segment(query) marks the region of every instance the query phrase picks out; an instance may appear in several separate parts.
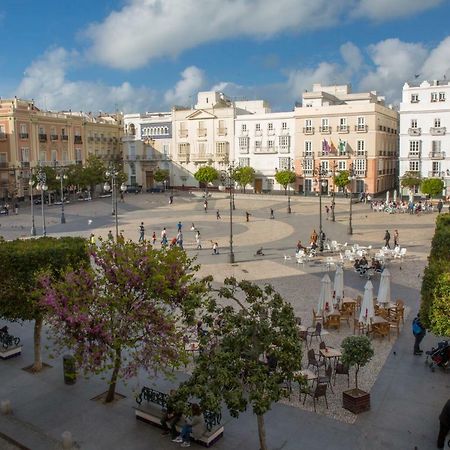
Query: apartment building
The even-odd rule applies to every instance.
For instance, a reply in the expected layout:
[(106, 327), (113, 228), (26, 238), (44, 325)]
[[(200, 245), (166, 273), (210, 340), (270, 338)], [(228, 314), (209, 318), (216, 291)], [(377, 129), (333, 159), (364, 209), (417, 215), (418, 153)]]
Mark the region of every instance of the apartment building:
[(275, 182), (275, 174), (277, 170), (288, 170), (294, 167), (295, 134), (294, 129), (294, 112), (288, 112), (272, 113), (265, 102), (261, 101), (257, 113), (240, 115), (235, 118), (235, 151), (234, 160), (240, 166), (249, 166), (255, 169), (254, 191), (258, 193), (284, 189)]
[[(450, 134), (446, 129), (450, 129), (450, 83), (446, 80), (435, 80), (416, 83), (408, 82), (403, 86), (402, 101), (400, 108), (400, 180), (406, 172), (416, 172), (423, 178), (441, 178), (444, 182), (444, 195), (450, 195)], [(408, 196), (408, 190), (403, 188), (403, 194)]]
[[(303, 93), (301, 105), (294, 109), (296, 154), (296, 171), (298, 175), (298, 191), (306, 193), (317, 193), (321, 188), (323, 194), (330, 194), (335, 188), (333, 184), (333, 174), (342, 170), (353, 170), (355, 179), (349, 188), (354, 192), (365, 192), (373, 195), (394, 188), (397, 180), (398, 135), (399, 123), (398, 113), (393, 109), (385, 105), (384, 98), (377, 95), (375, 91), (363, 93), (352, 93), (350, 85), (324, 86), (314, 83), (312, 91)], [(319, 185), (317, 172), (320, 167), (327, 174)]]
[(167, 186), (171, 186), (176, 173), (177, 173), (171, 162), (172, 132), (172, 112), (149, 112), (141, 114), (125, 114), (124, 119), (125, 134), (122, 139), (123, 143), (124, 163), (124, 170), (128, 175), (128, 180), (127, 184), (142, 186), (143, 190), (148, 190), (157, 187), (154, 178), (155, 171), (159, 169), (168, 170), (170, 175)]
[[(118, 143), (122, 128), (121, 122), (106, 123), (104, 118), (98, 119), (82, 113), (42, 111), (31, 101), (16, 98), (0, 100), (0, 198), (9, 198), (13, 197), (22, 198), (30, 194), (29, 189), (29, 182), (32, 169), (37, 166), (50, 165), (56, 167), (67, 166), (71, 164), (84, 164), (88, 151), (95, 151), (95, 147), (86, 146), (86, 129), (107, 131), (117, 137)], [(119, 158), (118, 146), (111, 148), (111, 154), (116, 154)]]

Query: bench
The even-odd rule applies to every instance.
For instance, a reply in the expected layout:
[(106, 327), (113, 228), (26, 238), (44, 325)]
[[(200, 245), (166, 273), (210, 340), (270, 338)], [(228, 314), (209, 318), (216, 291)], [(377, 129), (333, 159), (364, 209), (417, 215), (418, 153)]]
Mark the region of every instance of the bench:
[[(168, 394), (144, 386), (136, 399), (138, 406), (134, 408), (135, 410), (136, 419), (161, 427), (161, 420), (167, 406)], [(217, 413), (209, 411), (204, 411), (203, 414), (206, 426), (206, 430), (200, 438), (194, 441), (206, 447), (211, 446), (219, 439), (223, 436), (224, 428), (220, 423), (221, 419), (221, 412)], [(177, 425), (177, 431), (181, 432), (181, 426)], [(144, 399), (147, 403), (143, 404)]]
[(5, 326), (0, 329), (0, 359), (6, 359), (11, 358), (17, 356), (21, 354), (22, 346), (20, 346), (20, 338), (12, 336), (8, 332), (8, 328), (9, 327)]

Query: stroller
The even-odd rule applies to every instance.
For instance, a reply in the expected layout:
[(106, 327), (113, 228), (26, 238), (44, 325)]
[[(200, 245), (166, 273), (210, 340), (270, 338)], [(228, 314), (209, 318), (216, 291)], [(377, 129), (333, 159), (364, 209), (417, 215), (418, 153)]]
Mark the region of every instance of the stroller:
[[(450, 359), (450, 345), (448, 341), (442, 341), (437, 344), (437, 347), (433, 347), (431, 350), (426, 352), (427, 357), (425, 363), (428, 364), (432, 371), (434, 372), (436, 366), (443, 368), (444, 370), (449, 367)], [(431, 362), (428, 360), (431, 359)]]

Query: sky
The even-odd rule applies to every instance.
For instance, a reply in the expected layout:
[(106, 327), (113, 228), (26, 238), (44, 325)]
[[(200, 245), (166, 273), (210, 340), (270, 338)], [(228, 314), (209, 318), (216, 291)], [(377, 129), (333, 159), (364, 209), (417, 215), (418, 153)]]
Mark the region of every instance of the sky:
[(350, 83), (354, 91), (376, 91), (392, 104), (399, 103), (404, 81), (450, 78), (450, 0), (107, 0), (0, 0), (0, 32), (3, 41), (0, 50), (0, 98), (33, 99), (40, 109), (94, 112), (119, 110), (125, 113), (169, 110), (174, 105), (193, 105), (199, 90), (219, 90), (234, 99), (263, 99), (269, 101), (274, 111), (291, 110), (305, 90), (312, 90), (312, 83), (333, 84)]

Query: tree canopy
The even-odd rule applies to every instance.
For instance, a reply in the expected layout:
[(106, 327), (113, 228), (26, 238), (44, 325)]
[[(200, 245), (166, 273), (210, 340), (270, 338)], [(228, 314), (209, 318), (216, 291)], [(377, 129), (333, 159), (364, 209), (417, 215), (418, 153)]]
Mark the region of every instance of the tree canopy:
[(420, 189), (424, 194), (428, 195), (432, 198), (443, 194), (442, 193), (444, 188), (444, 182), (442, 179), (438, 178), (426, 178), (422, 180), (420, 185)]
[[(233, 278), (227, 278), (222, 287), (216, 291), (218, 299), (211, 297), (200, 320), (206, 331), (200, 335), (200, 352), (191, 376), (180, 388), (179, 392), (187, 397), (191, 395), (200, 399), (203, 409), (218, 411), (223, 400), (232, 416), (236, 417), (250, 405), (257, 416), (260, 442), (260, 448), (266, 449), (264, 421), (263, 415), (286, 393), (282, 386), (295, 378), (295, 372), (301, 368), (301, 359), (302, 349), (298, 334), (293, 308), (269, 284), (262, 288), (247, 281), (238, 282)], [(223, 307), (222, 302), (228, 304)]]
[(275, 174), (275, 179), (279, 185), (280, 184), (285, 190), (286, 192), (288, 185), (294, 183), (296, 179), (296, 175), (294, 171), (288, 170), (280, 170), (282, 171), (277, 171)]
[(351, 180), (350, 179), (349, 171), (345, 170), (341, 170), (338, 174), (334, 176), (333, 180), (336, 186), (343, 188), (350, 184)]
[(167, 170), (158, 168), (154, 173), (154, 178), (156, 182), (160, 183), (164, 181), (169, 179), (169, 171)]
[(244, 167), (239, 167), (234, 170), (232, 175), (232, 179), (235, 180), (243, 189), (245, 193), (245, 189), (248, 184), (252, 184), (255, 178), (255, 171), (252, 167), (246, 166)]
[(366, 336), (348, 336), (343, 341), (341, 345), (343, 350), (342, 357), (342, 362), (349, 367), (356, 366), (355, 377), (355, 384), (357, 390), (358, 388), (358, 375), (360, 368), (366, 365), (370, 361), (374, 354), (374, 351), (370, 339)]
[(198, 169), (194, 176), (196, 180), (207, 185), (215, 181), (219, 178), (219, 172), (213, 167), (209, 166), (205, 166)]
[(419, 172), (407, 171), (409, 172), (405, 172), (405, 173), (401, 179), (401, 185), (402, 187), (406, 187), (411, 189), (416, 187), (420, 185), (421, 183), (421, 179), (420, 174)]
[(108, 241), (101, 243), (100, 247), (91, 246), (89, 253), (95, 265), (74, 270), (67, 270), (62, 279), (56, 280), (49, 276), (43, 277), (42, 282), (45, 287), (45, 296), (41, 304), (49, 310), (48, 321), (56, 349), (60, 352), (67, 348), (73, 351), (78, 365), (86, 374), (112, 371), (106, 402), (113, 402), (118, 378), (126, 378), (136, 375), (140, 367), (150, 372), (161, 371), (169, 373), (185, 361), (183, 322), (192, 323), (195, 309), (201, 304), (204, 283), (193, 278), (197, 268), (181, 249), (176, 248), (169, 250), (154, 250), (150, 244), (139, 244), (129, 241), (125, 243), (115, 243)]

